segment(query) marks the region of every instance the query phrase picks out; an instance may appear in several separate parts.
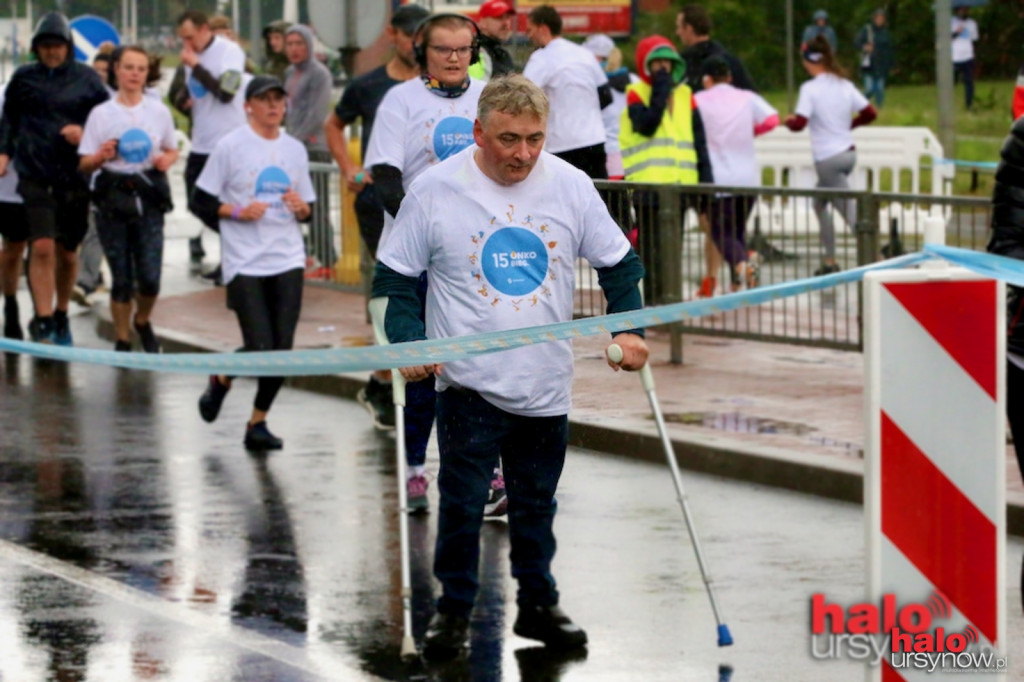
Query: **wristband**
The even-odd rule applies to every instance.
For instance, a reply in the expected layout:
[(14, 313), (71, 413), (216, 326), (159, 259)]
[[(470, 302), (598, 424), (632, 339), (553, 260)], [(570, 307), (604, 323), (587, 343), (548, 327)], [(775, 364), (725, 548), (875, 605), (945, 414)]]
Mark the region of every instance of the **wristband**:
[(235, 205), (230, 215), (230, 219), (238, 221), (240, 218), (242, 210), (243, 210), (241, 206)]

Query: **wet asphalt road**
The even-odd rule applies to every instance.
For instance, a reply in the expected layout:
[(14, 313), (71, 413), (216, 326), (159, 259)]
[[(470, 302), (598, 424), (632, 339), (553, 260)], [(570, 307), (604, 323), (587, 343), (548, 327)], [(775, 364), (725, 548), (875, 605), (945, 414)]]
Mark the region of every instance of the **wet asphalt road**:
[[(401, 613), (392, 438), (376, 433), (357, 404), (284, 389), (268, 421), (287, 448), (268, 457), (252, 456), (240, 444), (256, 384), (240, 380), (213, 426), (200, 421), (195, 404), (203, 379), (2, 357), (0, 364), (0, 676), (3, 682), (169, 680), (207, 681), (404, 680), (573, 680), (666, 682), (684, 680), (862, 680), (864, 668), (848, 661), (816, 661), (810, 655), (807, 604), (815, 591), (843, 604), (862, 601), (864, 570), (861, 507), (684, 472), (717, 594), (737, 645), (717, 648), (715, 625), (666, 468), (577, 450), (570, 451), (559, 497), (557, 576), (565, 609), (588, 631), (591, 644), (585, 655), (557, 658), (511, 633), (516, 589), (508, 574), (506, 526), (497, 522), (485, 526), (480, 594), (468, 657), (442, 666), (402, 665), (398, 659)], [(436, 588), (430, 573), (437, 492), (431, 487), (433, 515), (411, 519), (416, 640), (423, 634)], [(73, 327), (79, 344), (106, 346), (92, 335), (90, 317), (76, 317)], [(1022, 633), (1019, 591), (1010, 591), (1010, 633)], [(1013, 584), (1024, 543), (1011, 542), (1007, 562)], [(427, 462), (436, 470), (436, 451)]]

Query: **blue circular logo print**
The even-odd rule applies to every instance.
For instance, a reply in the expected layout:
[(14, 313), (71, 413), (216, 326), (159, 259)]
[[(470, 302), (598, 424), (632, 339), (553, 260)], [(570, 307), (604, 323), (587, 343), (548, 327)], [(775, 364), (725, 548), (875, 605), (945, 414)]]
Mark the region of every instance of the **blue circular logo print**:
[(287, 192), (291, 188), (291, 183), (289, 178), (285, 171), (276, 166), (269, 166), (260, 172), (256, 180), (255, 187), (255, 193), (258, 195), (281, 195)]
[(524, 295), (536, 290), (543, 282), (548, 272), (548, 255), (542, 240), (531, 231), (516, 227), (505, 227), (494, 233), (487, 241), (484, 247), (482, 257), (482, 268), (487, 281), (496, 289), (505, 295)]
[(130, 163), (144, 163), (150, 156), (153, 147), (152, 142), (148, 134), (137, 128), (132, 128), (125, 132), (118, 141), (118, 155), (126, 161)]
[(194, 75), (189, 77), (187, 84), (190, 92), (193, 98), (198, 99), (204, 97), (208, 92), (201, 82), (196, 79)]
[(433, 141), (435, 154), (438, 160), (444, 160), (464, 149), (474, 142), (473, 135), (473, 121), (460, 116), (452, 116), (443, 120), (435, 127)]

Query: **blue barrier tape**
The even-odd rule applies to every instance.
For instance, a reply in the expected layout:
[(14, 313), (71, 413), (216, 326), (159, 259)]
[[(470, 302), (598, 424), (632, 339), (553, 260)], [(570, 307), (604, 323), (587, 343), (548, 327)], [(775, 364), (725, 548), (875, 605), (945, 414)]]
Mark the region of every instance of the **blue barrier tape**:
[[(193, 353), (171, 354), (117, 353), (112, 351), (75, 348), (0, 339), (0, 351), (15, 352), (42, 358), (104, 365), (122, 368), (202, 374), (227, 374), (237, 376), (283, 376), (318, 375), (447, 362), (539, 343), (673, 323), (751, 306), (860, 280), (868, 271), (907, 267), (935, 256), (932, 252), (910, 254), (878, 263), (823, 276), (776, 284), (717, 297), (522, 329), (492, 332), (469, 336), (372, 347), (241, 353)], [(1024, 282), (1024, 269), (1018, 266), (1017, 275)]]
[(1024, 287), (1024, 261), (997, 255), (941, 245), (925, 245), (924, 253), (940, 257), (955, 265), (962, 267), (989, 278), (995, 279), (1018, 286)]
[(974, 168), (990, 170), (995, 170), (998, 166), (998, 162), (975, 161), (970, 161), (962, 160), (941, 158), (943, 159), (935, 159), (939, 164), (952, 165), (960, 167)]

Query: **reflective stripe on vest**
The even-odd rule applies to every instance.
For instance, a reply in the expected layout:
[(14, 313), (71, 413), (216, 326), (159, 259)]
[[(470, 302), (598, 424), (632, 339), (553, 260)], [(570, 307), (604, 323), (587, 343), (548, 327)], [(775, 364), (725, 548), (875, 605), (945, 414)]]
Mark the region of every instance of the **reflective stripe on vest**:
[[(627, 107), (621, 114), (620, 140), (625, 176), (627, 181), (666, 184), (696, 184), (699, 180), (696, 151), (693, 142), (692, 115), (692, 94), (690, 88), (682, 84), (673, 89), (671, 102), (666, 107), (654, 136), (646, 137), (634, 131)], [(631, 84), (627, 89), (627, 94), (634, 91), (646, 105), (650, 104), (651, 86), (643, 82)]]

